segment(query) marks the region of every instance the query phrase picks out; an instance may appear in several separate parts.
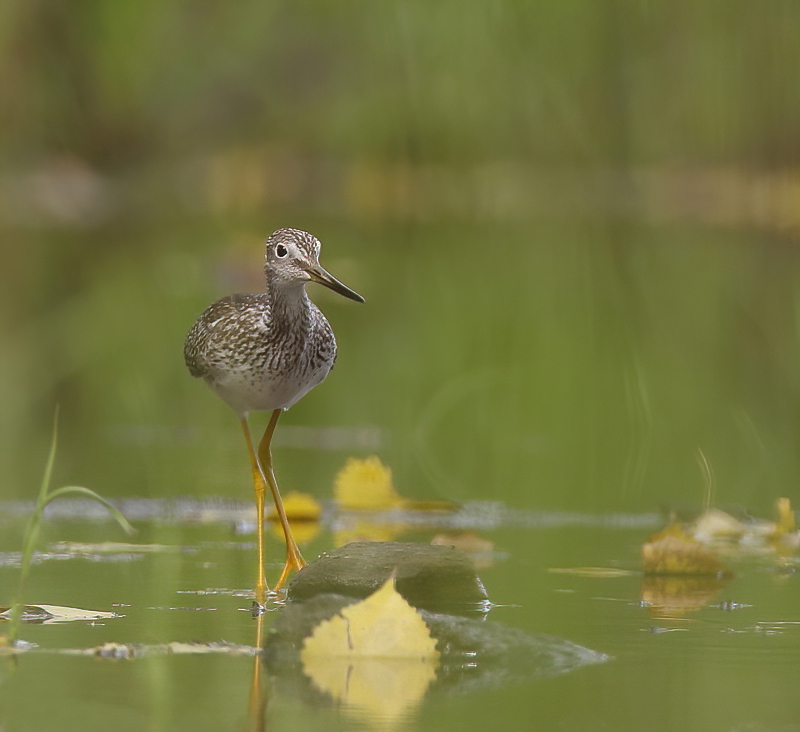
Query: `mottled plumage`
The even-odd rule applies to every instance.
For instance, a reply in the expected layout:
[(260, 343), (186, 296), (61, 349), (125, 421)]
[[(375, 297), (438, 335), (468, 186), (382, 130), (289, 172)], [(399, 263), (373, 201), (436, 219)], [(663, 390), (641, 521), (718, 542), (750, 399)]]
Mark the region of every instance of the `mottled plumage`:
[[(271, 490), (286, 541), (287, 559), (276, 589), (282, 586), (291, 570), (302, 568), (305, 564), (292, 534), (273, 472), (270, 446), (274, 429), (281, 411), (287, 409), (326, 377), (336, 361), (337, 346), (332, 328), (322, 313), (308, 298), (304, 286), (309, 282), (317, 282), (346, 297), (361, 302), (364, 298), (337, 280), (319, 265), (320, 242), (308, 232), (286, 228), (275, 231), (266, 242), (265, 270), (266, 288), (263, 293), (230, 295), (216, 302), (205, 310), (188, 333), (184, 347), (184, 358), (191, 375), (203, 379), (239, 416), (244, 431), (251, 463), (256, 498), (259, 562), (259, 573), (256, 596), (261, 603), (268, 588), (264, 575), (264, 502), (267, 484)], [(273, 415), (256, 452), (253, 448), (247, 415), (254, 410), (269, 410)]]

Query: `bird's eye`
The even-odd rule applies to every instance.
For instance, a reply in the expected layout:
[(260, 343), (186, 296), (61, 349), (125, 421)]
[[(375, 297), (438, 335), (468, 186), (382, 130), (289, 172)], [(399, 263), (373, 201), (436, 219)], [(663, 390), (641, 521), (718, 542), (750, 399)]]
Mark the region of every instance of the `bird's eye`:
[(282, 244), (278, 244), (275, 249), (276, 256), (279, 258), (283, 258), (287, 256), (288, 252), (287, 248)]

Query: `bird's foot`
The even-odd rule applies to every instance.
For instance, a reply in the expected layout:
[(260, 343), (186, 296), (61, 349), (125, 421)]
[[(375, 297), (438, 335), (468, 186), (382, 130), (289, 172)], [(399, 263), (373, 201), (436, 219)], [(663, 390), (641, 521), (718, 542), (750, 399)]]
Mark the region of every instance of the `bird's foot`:
[(267, 597), (271, 592), (271, 591), (262, 573), (260, 577), (255, 589), (255, 600), (258, 605), (262, 607), (265, 605)]
[(299, 571), (307, 565), (301, 554), (294, 540), (287, 545), (287, 558), (283, 570), (275, 587), (276, 590), (282, 589), (292, 571)]

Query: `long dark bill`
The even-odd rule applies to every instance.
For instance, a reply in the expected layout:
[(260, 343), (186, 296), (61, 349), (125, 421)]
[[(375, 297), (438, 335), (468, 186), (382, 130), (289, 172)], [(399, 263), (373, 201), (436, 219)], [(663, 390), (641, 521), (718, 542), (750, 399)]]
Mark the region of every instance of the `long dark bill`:
[(307, 270), (310, 277), (311, 281), (325, 286), (341, 295), (354, 301), (363, 303), (366, 300), (359, 294), (334, 277), (321, 266), (318, 265)]

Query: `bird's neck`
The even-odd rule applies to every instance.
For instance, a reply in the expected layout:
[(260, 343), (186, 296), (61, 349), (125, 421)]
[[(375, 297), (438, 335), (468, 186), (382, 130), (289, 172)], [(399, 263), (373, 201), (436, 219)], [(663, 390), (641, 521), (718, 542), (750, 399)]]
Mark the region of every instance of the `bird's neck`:
[(310, 310), (310, 301), (305, 290), (305, 283), (297, 283), (297, 286), (283, 287), (272, 287), (268, 289), (268, 293), (271, 309), (271, 316), (274, 321), (291, 321), (304, 320), (308, 318)]

